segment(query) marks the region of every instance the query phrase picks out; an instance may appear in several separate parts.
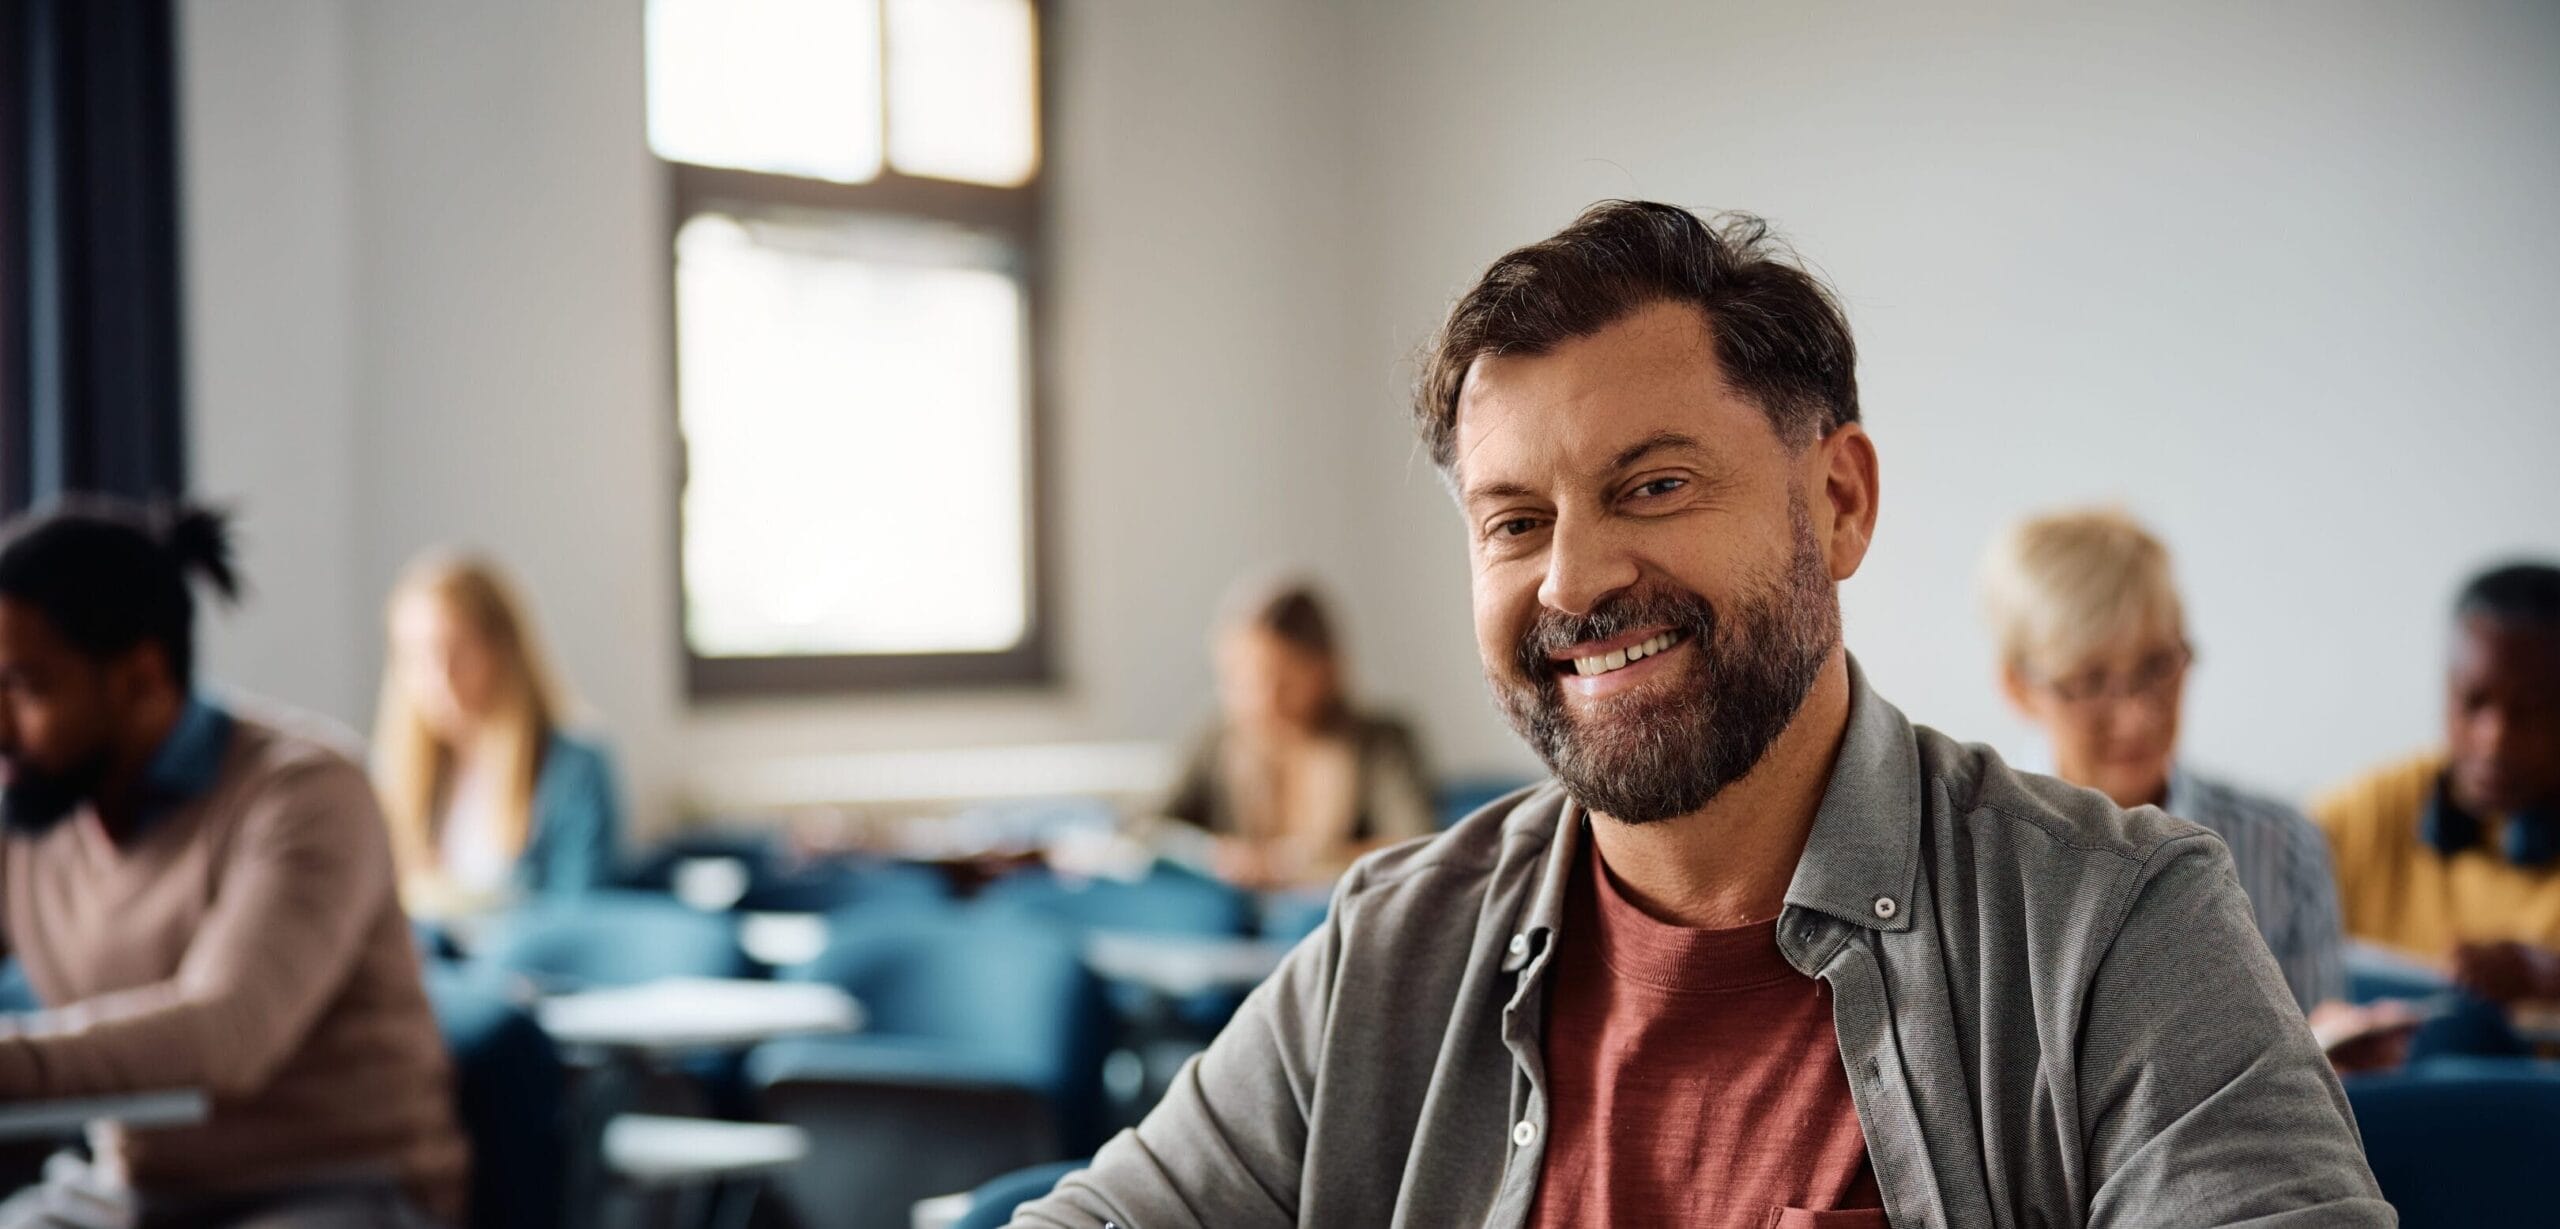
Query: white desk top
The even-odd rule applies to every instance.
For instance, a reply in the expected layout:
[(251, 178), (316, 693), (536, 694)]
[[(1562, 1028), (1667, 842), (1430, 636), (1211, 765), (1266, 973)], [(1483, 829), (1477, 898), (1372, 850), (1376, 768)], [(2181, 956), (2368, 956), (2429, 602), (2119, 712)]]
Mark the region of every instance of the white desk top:
[(0, 1140), (44, 1139), (74, 1137), (92, 1122), (112, 1122), (135, 1129), (192, 1125), (203, 1122), (209, 1114), (209, 1099), (201, 1090), (172, 1090), (157, 1092), (0, 1105)]
[(828, 920), (824, 913), (751, 912), (742, 915), (739, 925), (739, 945), (753, 960), (777, 968), (803, 964), (816, 959), (825, 952), (828, 940)]
[(796, 1165), (810, 1154), (809, 1138), (801, 1128), (789, 1125), (623, 1114), (607, 1124), (602, 1145), (606, 1161), (618, 1176), (644, 1184), (679, 1184), (776, 1171)]
[(1133, 984), (1175, 998), (1220, 989), (1249, 989), (1270, 975), (1290, 949), (1290, 945), (1256, 939), (1171, 935), (1129, 931), (1096, 931), (1087, 937), (1083, 953), (1086, 964), (1105, 979)]
[(561, 1043), (663, 1054), (696, 1051), (739, 1050), (782, 1037), (847, 1033), (862, 1026), (860, 1004), (837, 988), (818, 984), (719, 979), (669, 979), (637, 986), (573, 993), (544, 999), (536, 1009), (541, 1026)]

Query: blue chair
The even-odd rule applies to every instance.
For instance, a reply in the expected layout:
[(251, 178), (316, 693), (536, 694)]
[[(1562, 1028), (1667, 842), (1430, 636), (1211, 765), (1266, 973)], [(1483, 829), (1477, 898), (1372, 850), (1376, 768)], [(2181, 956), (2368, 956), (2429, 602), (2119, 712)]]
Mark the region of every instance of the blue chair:
[(634, 985), (670, 977), (743, 977), (753, 971), (738, 943), (733, 919), (699, 912), (658, 894), (633, 891), (605, 891), (538, 902), (494, 922), (474, 964), (522, 976), (548, 988), (580, 988)]
[(970, 1209), (949, 1229), (1002, 1229), (1021, 1205), (1042, 1198), (1065, 1176), (1085, 1167), (1088, 1161), (1076, 1160), (1041, 1165), (1015, 1171), (990, 1180), (971, 1192)]
[(439, 921), (412, 917), (409, 923), (414, 946), (422, 962), (430, 965), (465, 961), (468, 954), (450, 927)]
[(2349, 943), (2343, 956), (2349, 1001), (2360, 1004), (2383, 998), (2422, 999), (2451, 991), (2453, 987), (2449, 979), (2443, 975), (2416, 965), (2409, 959), (2357, 943)]
[(552, 1229), (562, 1223), (570, 1142), (565, 1068), (550, 1038), (528, 1012), (482, 982), (451, 966), (429, 965), (424, 983), (453, 1066), (457, 1116), (473, 1152), (468, 1225), (473, 1229)]
[[(485, 984), (505, 988), (524, 980), (547, 992), (627, 986), (680, 977), (743, 978), (758, 972), (739, 944), (735, 919), (725, 914), (706, 914), (654, 893), (617, 889), (538, 901), (492, 923), (475, 957), (463, 967)], [(633, 1108), (660, 1114), (735, 1113), (745, 1101), (738, 1055), (713, 1055), (686, 1062), (679, 1071), (651, 1077), (636, 1095)]]
[[(990, 885), (981, 896), (979, 908), (1072, 935), (1096, 929), (1180, 936), (1243, 937), (1257, 929), (1259, 902), (1251, 895), (1195, 871), (1160, 861), (1140, 881), (1067, 881), (1044, 870), (1026, 871)], [(1106, 988), (1116, 1026), (1110, 1100), (1117, 1120), (1132, 1123), (1159, 1097), (1179, 1065), (1224, 1027), (1244, 998), (1242, 991), (1210, 990), (1170, 1000), (1142, 986), (1113, 983)]]
[(763, 876), (753, 880), (737, 906), (740, 911), (807, 913), (834, 913), (849, 909), (882, 906), (925, 906), (949, 901), (950, 886), (941, 873), (926, 866), (874, 859), (838, 857), (799, 866), (769, 868)]
[(2458, 991), (2447, 977), (2394, 954), (2355, 943), (2348, 944), (2344, 959), (2349, 1001), (2361, 1004), (2381, 999), (2430, 1000), (2451, 996), (2454, 1009), (2425, 1022), (2411, 1040), (2410, 1061), (2415, 1064), (2446, 1057), (2524, 1057), (2532, 1049), (2511, 1030), (2503, 1007)]
[(941, 874), (927, 867), (863, 856), (832, 856), (803, 860), (792, 855), (774, 834), (713, 830), (670, 839), (648, 852), (622, 881), (627, 889), (666, 894), (674, 891), (681, 867), (698, 860), (723, 859), (737, 863), (745, 873), (743, 892), (729, 908), (746, 912), (826, 913), (853, 906), (888, 901), (912, 903), (948, 899), (951, 889)]
[(1256, 904), (1250, 895), (1193, 870), (1160, 861), (1144, 878), (1134, 882), (1107, 879), (1068, 880), (1045, 870), (1024, 871), (989, 884), (978, 899), (984, 908), (1036, 912), (1074, 927), (1194, 935), (1245, 935), (1254, 927)]
[[(1175, 935), (1221, 937), (1251, 935), (1258, 927), (1259, 902), (1250, 894), (1173, 863), (1158, 862), (1142, 880), (1066, 880), (1046, 870), (1027, 870), (988, 885), (978, 900), (981, 909), (1071, 931), (1113, 930)], [(1240, 994), (1214, 992), (1190, 997), (1174, 1006), (1182, 1025), (1204, 1037), (1220, 1029), (1242, 999)], [(1114, 986), (1110, 1000), (1122, 1016), (1134, 1019), (1155, 1009), (1146, 995), (1131, 988)]]
[(672, 889), (677, 867), (688, 861), (705, 858), (732, 858), (745, 865), (752, 879), (766, 877), (784, 862), (784, 852), (778, 836), (768, 831), (744, 831), (713, 828), (686, 833), (661, 841), (633, 860), (619, 882), (626, 889), (664, 893)]
[[(590, 1225), (619, 1190), (637, 1197), (644, 1211), (671, 1206), (699, 1193), (716, 1210), (734, 1206), (751, 1210), (770, 1172), (802, 1145), (778, 1140), (773, 1128), (693, 1117), (705, 1113), (734, 1117), (747, 1103), (741, 1055), (719, 1053), (696, 1056), (664, 1071), (611, 1064), (582, 1069), (569, 1198), (573, 1223)], [(543, 900), (498, 920), (463, 975), (483, 986), (504, 986), (520, 977), (547, 989), (608, 988), (682, 977), (751, 977), (757, 970), (739, 945), (736, 919), (726, 913), (705, 913), (651, 891), (614, 890)]]
[(1104, 1030), (1099, 992), (1070, 935), (1007, 924), (1001, 916), (954, 910), (869, 910), (846, 915), (822, 958), (785, 975), (835, 984), (855, 996), (865, 1009), (864, 1031), (852, 1037), (787, 1040), (760, 1047), (748, 1060), (748, 1075), (763, 1115), (807, 1131), (816, 1160), (783, 1176), (780, 1189), (798, 1223), (810, 1229), (866, 1229), (905, 1226), (913, 1203), (1026, 1164), (1091, 1149), (1099, 1120), (1099, 1072)]
[(2410, 1063), (2415, 1064), (2470, 1058), (2511, 1060), (2528, 1058), (2533, 1048), (2514, 1031), (2504, 1006), (2466, 994), (2459, 996), (2452, 1010), (2422, 1024), (2410, 1041)]
[(1279, 891), (1267, 894), (1261, 900), (1259, 932), (1264, 939), (1286, 943), (1294, 943), (1305, 938), (1322, 924), (1329, 915), (1331, 891)]
[(1448, 783), (1438, 790), (1434, 801), (1438, 827), (1446, 831), (1476, 811), (1510, 793), (1534, 783), (1529, 779), (1497, 776), (1458, 779)]
[(2550, 1223), (2553, 1197), (2546, 1167), (2560, 1152), (2560, 1076), (2547, 1066), (2514, 1060), (2443, 1060), (2402, 1074), (2358, 1077), (2345, 1082), (2370, 1163), (2384, 1194), (2399, 1212), (2402, 1229), (2421, 1229)]
[(0, 959), (0, 1014), (20, 1014), (41, 1010), (42, 1004), (28, 979), (23, 966), (15, 957)]
[[(55, 1140), (40, 1139), (30, 1141), (0, 1142), (0, 1190), (15, 1190), (41, 1181), (44, 1161), (58, 1147)], [(40, 1011), (43, 1005), (26, 977), (23, 967), (16, 958), (0, 958), (0, 1016)]]

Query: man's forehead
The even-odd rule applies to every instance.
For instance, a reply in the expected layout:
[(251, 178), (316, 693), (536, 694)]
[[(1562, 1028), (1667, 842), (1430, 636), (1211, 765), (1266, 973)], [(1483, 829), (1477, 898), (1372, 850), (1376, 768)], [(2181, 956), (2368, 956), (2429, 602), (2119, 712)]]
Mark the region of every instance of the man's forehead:
[(1684, 362), (1659, 353), (1574, 353), (1563, 348), (1547, 354), (1484, 356), (1472, 364), (1459, 392), (1452, 473), (1461, 492), (1488, 485), (1516, 485), (1540, 474), (1602, 472), (1625, 460), (1628, 453), (1655, 444), (1719, 454), (1754, 445), (1753, 434), (1770, 430), (1755, 405), (1726, 389), (1709, 348), (1701, 343)]
[(2560, 627), (2524, 620), (2507, 619), (2483, 613), (2466, 614), (2458, 623), (2454, 652), (2454, 670), (2497, 679), (2519, 676), (2560, 679)]
[(70, 643), (38, 608), (13, 598), (0, 597), (0, 653), (14, 658), (71, 651)]

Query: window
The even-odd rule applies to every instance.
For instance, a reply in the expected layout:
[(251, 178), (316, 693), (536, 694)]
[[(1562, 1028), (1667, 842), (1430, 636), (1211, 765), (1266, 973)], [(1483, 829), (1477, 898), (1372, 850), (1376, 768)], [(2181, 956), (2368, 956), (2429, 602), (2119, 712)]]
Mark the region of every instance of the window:
[(1039, 190), (1043, 160), (1039, 9), (1033, 0), (650, 0), (647, 10), (648, 140), (673, 177), (673, 295), (677, 414), (685, 467), (677, 504), (682, 624), (691, 690), (707, 695), (1036, 680), (1047, 675), (1037, 508)]

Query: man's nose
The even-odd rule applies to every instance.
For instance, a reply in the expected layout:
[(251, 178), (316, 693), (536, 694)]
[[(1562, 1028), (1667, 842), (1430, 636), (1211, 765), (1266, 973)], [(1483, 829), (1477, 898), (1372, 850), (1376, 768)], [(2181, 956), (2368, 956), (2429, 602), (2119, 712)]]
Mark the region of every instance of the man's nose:
[(1588, 614), (1610, 596), (1633, 585), (1640, 571), (1633, 555), (1607, 526), (1569, 515), (1559, 517), (1552, 530), (1548, 551), (1548, 567), (1538, 593), (1539, 601), (1551, 610), (1578, 617)]

